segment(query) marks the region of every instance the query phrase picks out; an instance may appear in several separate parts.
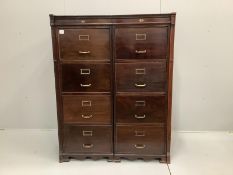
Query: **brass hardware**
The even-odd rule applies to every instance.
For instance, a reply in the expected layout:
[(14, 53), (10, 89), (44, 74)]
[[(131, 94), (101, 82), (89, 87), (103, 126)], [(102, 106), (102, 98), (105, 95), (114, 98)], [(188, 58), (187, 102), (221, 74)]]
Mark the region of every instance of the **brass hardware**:
[(146, 102), (144, 101), (135, 101), (135, 106), (145, 106), (146, 104)]
[(82, 101), (82, 105), (83, 107), (88, 106), (92, 106), (91, 101)]
[(64, 34), (64, 30), (62, 29), (60, 29), (59, 32), (60, 35), (63, 35)]
[(145, 132), (143, 131), (135, 131), (135, 136), (145, 136)]
[(92, 136), (93, 132), (94, 131), (83, 131), (83, 136)]
[(144, 22), (144, 19), (141, 18), (137, 21), (141, 22)]
[(135, 113), (134, 117), (138, 119), (142, 119), (147, 117), (146, 116), (145, 114), (140, 116), (141, 115), (136, 115)]
[(147, 146), (144, 144), (135, 144), (135, 146), (134, 144), (135, 148), (139, 149), (143, 149)]
[(94, 145), (92, 144), (83, 144), (83, 148), (88, 149), (92, 148)]
[(90, 73), (90, 69), (80, 69), (80, 74), (83, 75), (89, 75)]
[(142, 69), (137, 68), (139, 69), (135, 69), (135, 74), (139, 75), (142, 74), (146, 74), (145, 71), (147, 70), (144, 68), (140, 68)]
[(90, 54), (90, 51), (79, 51), (79, 54)]
[(146, 34), (145, 33), (143, 34), (136, 34), (136, 40), (146, 40)]
[(79, 35), (79, 40), (89, 40), (89, 35)]
[(146, 86), (145, 82), (144, 84), (139, 84), (135, 83), (135, 86), (138, 87), (146, 87)]
[(135, 50), (135, 53), (140, 54), (144, 54), (148, 51), (146, 49), (144, 50)]
[(94, 117), (91, 115), (82, 115), (82, 118), (88, 119)]
[(80, 84), (81, 87), (91, 87), (91, 84)]

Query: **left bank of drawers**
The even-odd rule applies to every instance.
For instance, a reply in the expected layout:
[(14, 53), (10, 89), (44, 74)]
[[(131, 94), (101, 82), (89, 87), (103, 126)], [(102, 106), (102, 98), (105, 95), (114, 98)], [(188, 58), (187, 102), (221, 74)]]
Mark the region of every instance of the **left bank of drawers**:
[(111, 55), (110, 32), (110, 28), (93, 28), (86, 27), (82, 28), (61, 28), (57, 31), (58, 33), (59, 57), (61, 65), (61, 85), (62, 95), (63, 117), (63, 153), (86, 154), (112, 154), (112, 113), (111, 74), (112, 70)]

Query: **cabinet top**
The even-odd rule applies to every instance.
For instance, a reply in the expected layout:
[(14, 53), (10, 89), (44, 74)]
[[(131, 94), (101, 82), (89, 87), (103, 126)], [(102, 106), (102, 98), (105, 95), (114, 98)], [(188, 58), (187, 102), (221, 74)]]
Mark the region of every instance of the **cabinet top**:
[(119, 25), (124, 24), (122, 25), (129, 24), (175, 24), (175, 18), (176, 14), (174, 11), (173, 13), (161, 14), (144, 14), (124, 15), (101, 15), (81, 16), (57, 16), (52, 14), (48, 15), (50, 16), (50, 25), (53, 26), (65, 26), (86, 25)]

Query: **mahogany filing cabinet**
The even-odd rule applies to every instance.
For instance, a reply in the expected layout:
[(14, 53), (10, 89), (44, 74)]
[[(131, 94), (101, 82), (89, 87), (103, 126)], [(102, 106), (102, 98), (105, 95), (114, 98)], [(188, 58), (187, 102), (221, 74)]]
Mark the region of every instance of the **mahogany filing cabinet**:
[(68, 161), (72, 158), (77, 159), (99, 159), (106, 158), (110, 161), (119, 161), (123, 158), (132, 160), (137, 159), (141, 159), (148, 160), (157, 159), (164, 163), (170, 163), (171, 118), (172, 92), (173, 58), (175, 23), (175, 13), (168, 14), (121, 15), (109, 16), (60, 16), (50, 15), (50, 20), (52, 35), (53, 50), (56, 90), (59, 148), (60, 162)]

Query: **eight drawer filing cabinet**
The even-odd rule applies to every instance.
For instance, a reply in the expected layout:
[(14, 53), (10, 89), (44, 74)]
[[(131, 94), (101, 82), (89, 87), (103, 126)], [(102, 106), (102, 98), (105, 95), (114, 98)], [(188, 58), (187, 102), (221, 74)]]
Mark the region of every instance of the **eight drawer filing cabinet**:
[(60, 162), (69, 161), (70, 158), (81, 159), (89, 158), (94, 159), (106, 158), (110, 161), (119, 161), (123, 158), (130, 159), (142, 159), (147, 160), (158, 159), (162, 162), (166, 163), (170, 163), (171, 118), (172, 88), (173, 54), (175, 23), (175, 13), (169, 14), (126, 15), (106, 16), (60, 16), (50, 15), (50, 21), (52, 33), (57, 105)]

